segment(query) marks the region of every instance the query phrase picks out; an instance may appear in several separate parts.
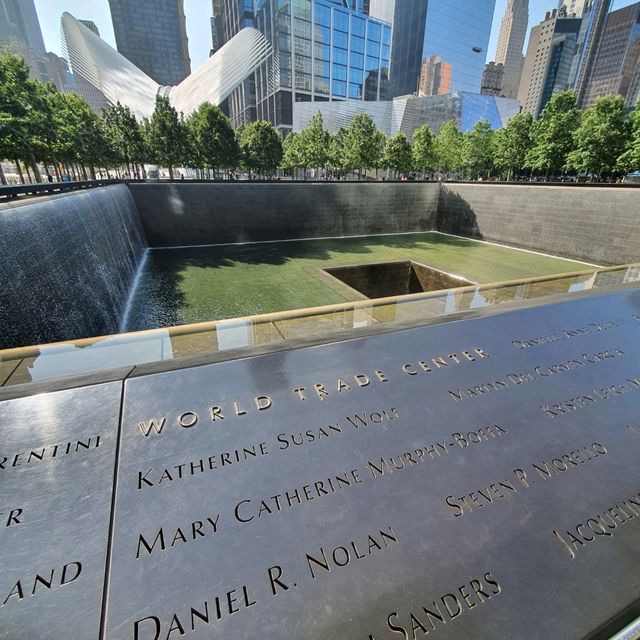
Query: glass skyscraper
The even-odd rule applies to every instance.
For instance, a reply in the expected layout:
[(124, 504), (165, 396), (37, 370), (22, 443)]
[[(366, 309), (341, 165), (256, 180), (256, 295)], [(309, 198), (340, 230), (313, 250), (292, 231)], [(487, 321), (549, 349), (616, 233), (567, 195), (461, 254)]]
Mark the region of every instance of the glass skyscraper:
[[(458, 0), (395, 0), (393, 15), (393, 40), (391, 66), (391, 95), (396, 96), (417, 93), (420, 76), (426, 76), (422, 65), (431, 65), (435, 59), (450, 75), (448, 86), (451, 92), (465, 91), (479, 93), (491, 30), (496, 0), (476, 0), (465, 2)], [(390, 15), (389, 1), (371, 0), (371, 14), (377, 16)]]
[(593, 105), (597, 97), (609, 94), (618, 94), (625, 98), (627, 107), (632, 108), (640, 96), (640, 2), (608, 13), (604, 31), (589, 74), (582, 104), (585, 108)]
[(293, 103), (352, 99), (361, 100), (378, 100), (386, 98), (389, 73), (391, 26), (366, 14), (367, 3), (362, 0), (259, 0), (257, 8), (255, 25), (272, 44), (274, 56), (256, 72), (256, 90), (257, 118), (271, 121), (284, 134), (293, 127)]
[(109, 0), (113, 26), (118, 51), (156, 82), (166, 86), (177, 85), (190, 74), (190, 66), (183, 0)]

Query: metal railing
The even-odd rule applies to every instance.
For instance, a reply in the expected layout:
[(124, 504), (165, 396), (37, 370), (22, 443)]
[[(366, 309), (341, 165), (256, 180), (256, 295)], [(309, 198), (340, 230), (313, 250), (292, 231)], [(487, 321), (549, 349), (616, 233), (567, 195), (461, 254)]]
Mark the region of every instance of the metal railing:
[(99, 187), (128, 182), (144, 182), (141, 180), (106, 179), (104, 180), (93, 180), (28, 184), (6, 185), (0, 186), (0, 202), (5, 202), (20, 198), (54, 194), (94, 188)]

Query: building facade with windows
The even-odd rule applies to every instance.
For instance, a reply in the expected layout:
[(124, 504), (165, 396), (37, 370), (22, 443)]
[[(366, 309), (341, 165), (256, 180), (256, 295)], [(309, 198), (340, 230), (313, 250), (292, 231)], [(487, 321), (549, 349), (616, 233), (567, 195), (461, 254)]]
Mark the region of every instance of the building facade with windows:
[(576, 48), (571, 67), (569, 82), (576, 92), (577, 104), (582, 108), (584, 104), (585, 94), (604, 32), (612, 0), (589, 0), (583, 8), (582, 21)]
[(640, 2), (608, 13), (601, 40), (599, 41), (592, 67), (588, 75), (581, 105), (585, 108), (592, 106), (597, 97), (609, 94), (621, 95), (625, 99), (627, 107), (632, 108), (640, 97)]
[(256, 71), (255, 82), (257, 119), (271, 121), (284, 136), (293, 128), (293, 105), (299, 102), (323, 102), (349, 99), (374, 101), (386, 98), (389, 72), (391, 33), (391, 25), (366, 15), (367, 4), (361, 0), (259, 0), (254, 24), (271, 43), (274, 52), (272, 57)]
[(468, 2), (453, 0), (371, 0), (370, 15), (377, 17), (388, 17), (391, 12), (390, 1), (393, 5), (393, 37), (390, 76), (392, 96), (415, 94), (418, 90), (419, 81), (423, 64), (435, 56), (451, 68), (450, 91), (480, 92), (482, 78), (495, 8), (495, 0), (475, 0)]
[(184, 9), (184, 0), (109, 0), (113, 27), (118, 51), (131, 62), (159, 84), (165, 86), (177, 85), (191, 73)]
[(496, 65), (501, 64), (503, 68), (502, 86), (499, 94), (509, 98), (516, 99), (524, 62), (523, 57), (523, 50), (529, 18), (528, 5), (528, 0), (509, 0), (505, 13), (502, 19), (495, 60)]
[(543, 21), (531, 30), (518, 96), (523, 111), (531, 113), (536, 119), (554, 93), (570, 88), (570, 72), (577, 44), (582, 19), (572, 16), (568, 17), (564, 8), (559, 11), (555, 9), (551, 12), (547, 12)]
[(481, 95), (502, 96), (504, 71), (504, 66), (501, 64), (497, 64), (494, 62), (489, 62), (484, 69), (481, 88)]

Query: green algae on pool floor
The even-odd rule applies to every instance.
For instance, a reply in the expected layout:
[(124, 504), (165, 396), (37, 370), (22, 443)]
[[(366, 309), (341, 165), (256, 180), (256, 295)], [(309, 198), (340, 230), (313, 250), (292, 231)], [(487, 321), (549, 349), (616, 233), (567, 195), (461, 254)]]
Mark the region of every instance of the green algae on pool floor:
[(131, 299), (126, 331), (199, 322), (339, 303), (355, 299), (344, 286), (330, 286), (320, 270), (329, 266), (412, 260), (478, 283), (488, 283), (514, 279), (579, 271), (584, 267), (579, 263), (520, 250), (432, 232), (344, 238), (149, 250)]

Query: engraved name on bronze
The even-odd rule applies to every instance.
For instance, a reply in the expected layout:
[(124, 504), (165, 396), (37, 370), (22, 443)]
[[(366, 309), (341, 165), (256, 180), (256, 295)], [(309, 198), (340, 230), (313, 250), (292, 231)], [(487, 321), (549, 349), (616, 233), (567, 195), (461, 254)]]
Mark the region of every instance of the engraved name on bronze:
[[(640, 517), (640, 492), (589, 517), (571, 528), (561, 532), (555, 529), (552, 532), (554, 537), (568, 554), (571, 559), (575, 559), (577, 553), (587, 545), (597, 540), (611, 538), (619, 527), (625, 525), (635, 519)], [(635, 522), (636, 526), (639, 520)]]
[(585, 393), (575, 397), (555, 403), (544, 404), (539, 407), (547, 417), (554, 418), (571, 412), (590, 407), (605, 401), (610, 400), (633, 391), (640, 391), (640, 378), (635, 377), (628, 378), (624, 381), (607, 386), (598, 388), (593, 388)]
[(445, 500), (450, 509), (453, 516), (457, 518), (462, 517), (466, 514), (496, 503), (500, 500), (511, 497), (524, 489), (528, 489), (534, 486), (537, 480), (548, 480), (607, 454), (607, 449), (600, 443), (591, 444), (557, 456), (548, 460), (543, 459), (512, 471), (515, 480), (503, 479), (474, 490), (462, 496), (456, 497), (449, 495)]

